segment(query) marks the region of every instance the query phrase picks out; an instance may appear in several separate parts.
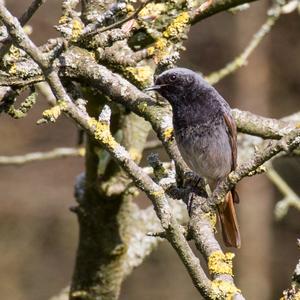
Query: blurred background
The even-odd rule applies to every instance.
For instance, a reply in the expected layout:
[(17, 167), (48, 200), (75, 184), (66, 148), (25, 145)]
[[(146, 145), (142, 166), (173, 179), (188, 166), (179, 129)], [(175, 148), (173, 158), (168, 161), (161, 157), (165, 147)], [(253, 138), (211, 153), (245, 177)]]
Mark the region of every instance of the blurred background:
[[(74, 205), (73, 188), (76, 176), (83, 171), (83, 158), (67, 158), (29, 164), (19, 167), (0, 167), (0, 281), (1, 299), (18, 300), (36, 300), (47, 299), (56, 294), (69, 283), (74, 265), (78, 230), (76, 217), (69, 210), (70, 206)], [(242, 290), (247, 299), (271, 300), (279, 298), (282, 290), (289, 286), (290, 280), (300, 252), (296, 245), (296, 239), (300, 231), (300, 212), (291, 208), (282, 222), (275, 221), (273, 209), (276, 202), (282, 199), (281, 195), (264, 174), (252, 178), (244, 179), (238, 186), (241, 202), (238, 208), (243, 244), (235, 259), (237, 284)], [(240, 69), (220, 82), (216, 87), (232, 106), (268, 117), (281, 117), (300, 110), (300, 17), (296, 12), (282, 17), (250, 58), (248, 66)], [(251, 8), (236, 15), (222, 13), (203, 21), (192, 28), (179, 64), (206, 74), (221, 68), (241, 52), (264, 21), (269, 3), (263, 1), (251, 4)], [(167, 243), (163, 243), (124, 283), (121, 300), (150, 299), (178, 300), (191, 299), (200, 299), (177, 255)], [(77, 128), (71, 121), (61, 117), (55, 124), (37, 126), (36, 122), (41, 116), (42, 111), (47, 107), (46, 101), (39, 101), (26, 118), (16, 121), (2, 114), (0, 120), (0, 155), (11, 155), (24, 154), (29, 152), (50, 150), (56, 147), (77, 146)], [(29, 23), (33, 28), (32, 38), (38, 44), (45, 42), (48, 38), (58, 36), (53, 27), (57, 23), (60, 16), (60, 1), (53, 0), (46, 2)], [(275, 163), (276, 169), (300, 196), (300, 158), (285, 158)], [(14, 15), (20, 16), (32, 1), (6, 0), (7, 5)], [(148, 202), (145, 198), (143, 205)]]

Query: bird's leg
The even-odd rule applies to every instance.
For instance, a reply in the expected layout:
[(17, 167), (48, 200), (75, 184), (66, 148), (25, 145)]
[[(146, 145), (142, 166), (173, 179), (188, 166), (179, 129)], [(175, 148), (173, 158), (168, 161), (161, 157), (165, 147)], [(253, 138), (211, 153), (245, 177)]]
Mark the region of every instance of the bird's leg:
[(192, 214), (191, 213), (194, 208), (193, 206), (195, 197), (199, 196), (207, 198), (207, 192), (205, 188), (205, 183), (204, 179), (193, 172), (189, 172), (184, 174), (184, 187), (188, 189), (188, 195), (186, 201), (187, 209), (190, 216)]
[(186, 172), (184, 175), (183, 183), (183, 187), (186, 188), (193, 188), (196, 192), (198, 189), (199, 193), (202, 193), (205, 188), (205, 183), (204, 179), (195, 173), (193, 172)]
[(198, 195), (194, 192), (192, 191), (188, 194), (188, 198), (186, 203), (189, 216), (191, 217), (192, 211), (193, 211), (195, 207), (193, 206), (195, 206), (194, 203), (195, 203), (194, 200), (197, 196)]

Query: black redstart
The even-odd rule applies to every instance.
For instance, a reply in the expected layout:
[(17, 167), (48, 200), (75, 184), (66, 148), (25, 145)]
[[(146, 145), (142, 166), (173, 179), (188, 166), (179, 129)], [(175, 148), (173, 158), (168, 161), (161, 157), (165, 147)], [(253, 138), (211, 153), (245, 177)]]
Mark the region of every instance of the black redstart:
[[(173, 122), (175, 138), (180, 152), (184, 160), (191, 169), (199, 175), (205, 178), (212, 192), (217, 186), (230, 172), (236, 168), (237, 152), (237, 131), (235, 122), (231, 114), (231, 110), (228, 104), (217, 91), (198, 74), (188, 69), (182, 68), (173, 68), (162, 73), (156, 78), (154, 86), (150, 87), (145, 91), (155, 90), (165, 98), (171, 104), (173, 111)], [(218, 206), (218, 210), (222, 229), (223, 239), (226, 246), (240, 248), (241, 242), (238, 224), (234, 206), (234, 202), (238, 202), (238, 197), (233, 188), (225, 197), (225, 201)]]

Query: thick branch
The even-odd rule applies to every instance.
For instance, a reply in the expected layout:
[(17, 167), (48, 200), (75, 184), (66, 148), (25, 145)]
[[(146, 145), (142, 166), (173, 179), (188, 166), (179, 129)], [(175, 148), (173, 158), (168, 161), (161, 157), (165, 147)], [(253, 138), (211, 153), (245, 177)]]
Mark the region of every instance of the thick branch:
[(265, 139), (279, 139), (287, 134), (293, 130), (297, 125), (300, 120), (300, 113), (294, 114), (289, 117), (286, 117), (281, 120), (270, 118), (263, 117), (246, 111), (242, 111), (237, 109), (233, 109), (232, 113), (237, 125), (239, 131), (244, 133), (261, 137)]
[[(122, 104), (150, 122), (167, 149), (172, 158), (179, 159), (178, 152), (172, 144), (172, 136), (169, 134), (172, 132), (171, 113), (169, 107), (164, 107), (160, 106), (150, 97), (146, 95), (120, 76), (113, 73), (105, 67), (97, 64), (87, 51), (77, 48), (73, 48), (72, 50), (64, 54), (61, 63), (61, 68), (64, 76), (86, 83), (100, 89), (113, 100)], [(265, 138), (272, 138), (277, 139), (289, 132), (296, 122), (299, 122), (299, 113), (294, 115), (293, 119), (288, 122), (279, 121), (275, 119), (265, 118), (248, 112), (244, 112), (236, 109), (233, 112), (239, 131)], [(32, 78), (29, 80), (10, 79), (5, 83), (6, 79), (2, 77), (1, 85), (14, 85), (14, 80), (16, 85), (31, 84), (44, 78), (40, 75), (36, 75), (37, 79)], [(180, 162), (181, 165), (184, 170), (184, 163)]]

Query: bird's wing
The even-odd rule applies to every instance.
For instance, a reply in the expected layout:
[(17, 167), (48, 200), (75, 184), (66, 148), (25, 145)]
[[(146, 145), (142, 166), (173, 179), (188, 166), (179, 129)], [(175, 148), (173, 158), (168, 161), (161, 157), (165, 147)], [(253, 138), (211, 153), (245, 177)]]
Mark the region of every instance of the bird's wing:
[(231, 170), (235, 170), (237, 165), (237, 129), (236, 124), (231, 114), (225, 111), (223, 114), (224, 120), (227, 127), (227, 130), (230, 144), (232, 152), (232, 165)]
[[(232, 162), (231, 171), (235, 170), (237, 165), (237, 129), (236, 124), (231, 114), (225, 111), (223, 114), (225, 123), (227, 127), (227, 130), (230, 144), (232, 152)], [(239, 203), (239, 197), (234, 187), (231, 191), (234, 203)]]

